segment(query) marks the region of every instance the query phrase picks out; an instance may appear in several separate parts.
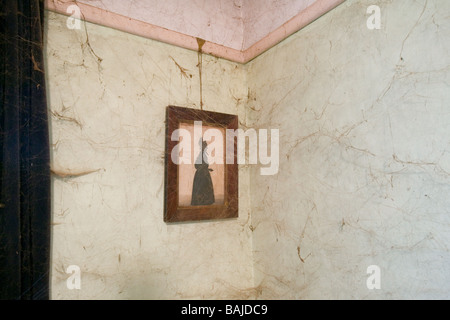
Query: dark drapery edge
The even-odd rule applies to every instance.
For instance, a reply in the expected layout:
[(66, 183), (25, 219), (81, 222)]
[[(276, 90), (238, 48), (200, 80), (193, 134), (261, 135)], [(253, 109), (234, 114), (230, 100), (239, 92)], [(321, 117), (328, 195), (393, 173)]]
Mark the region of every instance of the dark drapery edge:
[(0, 135), (2, 168), (1, 172), (0, 241), (0, 299), (49, 299), (50, 242), (50, 166), (48, 125), (43, 46), (43, 21), (44, 1), (40, 0), (19, 1), (11, 0), (2, 0), (1, 4), (2, 8), (1, 27), (1, 50), (2, 56), (0, 97), (1, 101)]

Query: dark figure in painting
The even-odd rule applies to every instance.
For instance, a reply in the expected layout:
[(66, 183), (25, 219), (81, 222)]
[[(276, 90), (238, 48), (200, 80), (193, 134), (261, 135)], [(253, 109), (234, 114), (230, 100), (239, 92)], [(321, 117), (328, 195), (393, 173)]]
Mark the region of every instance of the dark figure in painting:
[[(196, 163), (200, 161), (196, 161), (195, 166), (196, 170), (193, 183), (193, 188), (192, 192), (191, 205), (212, 205), (215, 201), (213, 186), (210, 171), (214, 171), (209, 168), (209, 164), (206, 156), (205, 151), (207, 147), (207, 141), (199, 140), (202, 145), (202, 150), (198, 156), (197, 160), (202, 159), (201, 163)], [(203, 153), (205, 155), (203, 158)]]

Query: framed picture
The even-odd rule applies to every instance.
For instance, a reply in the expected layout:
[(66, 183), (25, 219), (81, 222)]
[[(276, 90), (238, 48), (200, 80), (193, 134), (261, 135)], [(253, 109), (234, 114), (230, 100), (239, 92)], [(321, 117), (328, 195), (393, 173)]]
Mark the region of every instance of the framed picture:
[(238, 217), (238, 180), (237, 143), (236, 134), (238, 126), (238, 117), (234, 115), (173, 106), (169, 106), (166, 110), (166, 142), (165, 165), (165, 189), (164, 222), (180, 222), (234, 218)]

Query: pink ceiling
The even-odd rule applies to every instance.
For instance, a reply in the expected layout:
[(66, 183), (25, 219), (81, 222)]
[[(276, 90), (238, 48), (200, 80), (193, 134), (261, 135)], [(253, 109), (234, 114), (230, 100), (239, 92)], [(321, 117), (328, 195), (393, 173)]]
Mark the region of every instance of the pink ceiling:
[(247, 49), (292, 18), (296, 16), (312, 4), (317, 0), (244, 0), (245, 5), (243, 7), (243, 25), (244, 29), (243, 46), (239, 49), (243, 50)]
[(78, 0), (78, 2), (84, 3), (132, 18), (141, 21), (158, 26), (184, 34), (204, 39), (208, 41), (238, 50), (242, 49), (243, 36), (242, 3), (248, 1), (242, 0), (142, 0), (127, 1), (121, 0)]
[(238, 62), (245, 63), (341, 3), (346, 0), (163, 0), (135, 0), (131, 1), (117, 0), (80, 0), (76, 1), (62, 0), (47, 0), (47, 8), (68, 15), (67, 7), (76, 4), (80, 9), (85, 20), (194, 50), (198, 49), (197, 38), (205, 39), (206, 43), (202, 49), (205, 52)]

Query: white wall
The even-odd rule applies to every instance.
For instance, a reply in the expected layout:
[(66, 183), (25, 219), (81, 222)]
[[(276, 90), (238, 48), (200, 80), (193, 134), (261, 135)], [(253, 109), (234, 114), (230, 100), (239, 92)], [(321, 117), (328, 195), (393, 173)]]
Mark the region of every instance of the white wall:
[[(82, 24), (81, 30), (71, 30), (66, 27), (67, 17), (48, 12), (48, 28), (46, 37), (48, 96), (51, 115), (52, 166), (55, 173), (53, 181), (53, 214), (51, 295), (52, 299), (162, 299), (207, 298), (244, 299), (253, 296), (252, 286), (251, 235), (249, 229), (248, 173), (244, 167), (240, 172), (240, 215), (238, 219), (216, 222), (177, 224), (170, 225), (163, 222), (165, 118), (165, 106), (172, 105), (199, 108), (198, 53), (141, 38), (93, 24)], [(244, 68), (240, 65), (208, 56), (203, 56), (203, 93), (204, 109), (235, 114), (244, 120), (247, 90), (244, 85), (246, 74)], [(68, 290), (66, 268), (71, 265), (79, 265), (81, 272), (81, 290)]]
[[(445, 0), (395, 1), (375, 1), (349, 0), (332, 12), (327, 14), (250, 63), (248, 75), (251, 127), (280, 128), (280, 170), (277, 176), (260, 176), (257, 167), (251, 170), (252, 219), (255, 280), (260, 298), (289, 299), (343, 299), (450, 298), (450, 108), (450, 19), (450, 2)], [(381, 8), (381, 30), (371, 30), (366, 27), (367, 7), (375, 3)], [(378, 265), (381, 269), (381, 290), (368, 290), (366, 283), (368, 265)]]

